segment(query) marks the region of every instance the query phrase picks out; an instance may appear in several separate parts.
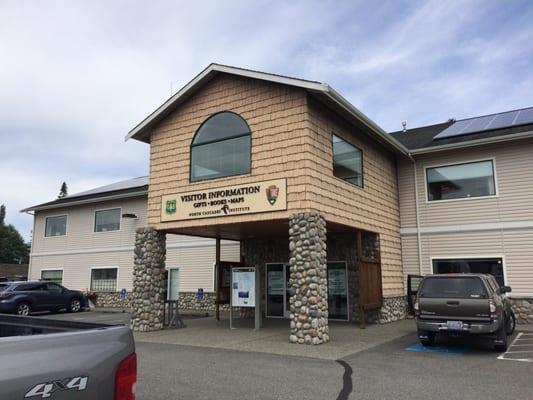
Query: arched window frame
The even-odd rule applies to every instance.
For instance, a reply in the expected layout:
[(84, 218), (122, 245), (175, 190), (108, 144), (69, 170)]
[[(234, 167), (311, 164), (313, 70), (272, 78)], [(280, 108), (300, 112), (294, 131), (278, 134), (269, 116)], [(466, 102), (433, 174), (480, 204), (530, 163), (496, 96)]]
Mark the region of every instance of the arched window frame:
[[(236, 112), (228, 110), (224, 110), (212, 114), (203, 121), (194, 134), (189, 147), (189, 182), (192, 183), (210, 180), (221, 179), (234, 176), (246, 175), (251, 173), (252, 155), (252, 132), (246, 119)], [(224, 141), (238, 138), (248, 136), (250, 137), (250, 149), (249, 147), (250, 154), (249, 158), (250, 162), (247, 171), (234, 174), (215, 177), (211, 178), (193, 179), (192, 172), (193, 174), (192, 156), (193, 148)], [(248, 131), (245, 133), (226, 137), (223, 139), (214, 140), (199, 144), (194, 144), (197, 136), (205, 124), (214, 117), (223, 113), (228, 113), (233, 114), (242, 120), (246, 126)]]

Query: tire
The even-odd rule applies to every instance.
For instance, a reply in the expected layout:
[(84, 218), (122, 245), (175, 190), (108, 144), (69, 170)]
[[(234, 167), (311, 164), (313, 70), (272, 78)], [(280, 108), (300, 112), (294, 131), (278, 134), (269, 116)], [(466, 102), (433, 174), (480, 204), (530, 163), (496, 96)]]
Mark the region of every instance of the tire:
[(79, 298), (74, 298), (70, 300), (70, 301), (67, 308), (68, 311), (74, 313), (79, 312), (81, 309), (81, 302)]
[(494, 350), (498, 352), (503, 352), (507, 351), (508, 345), (508, 338), (506, 328), (506, 326), (502, 326), (496, 333), (496, 337), (494, 345)]
[(22, 316), (27, 316), (29, 315), (31, 311), (31, 307), (30, 303), (24, 301), (17, 304), (15, 311), (16, 314)]
[(506, 332), (508, 336), (510, 336), (514, 333), (516, 325), (516, 319), (513, 311), (511, 313), (507, 320), (506, 327)]
[[(423, 331), (419, 331), (418, 334), (420, 342), (424, 347), (430, 347), (434, 345), (435, 343), (435, 335), (433, 332)], [(420, 336), (424, 336), (428, 338), (420, 338)]]

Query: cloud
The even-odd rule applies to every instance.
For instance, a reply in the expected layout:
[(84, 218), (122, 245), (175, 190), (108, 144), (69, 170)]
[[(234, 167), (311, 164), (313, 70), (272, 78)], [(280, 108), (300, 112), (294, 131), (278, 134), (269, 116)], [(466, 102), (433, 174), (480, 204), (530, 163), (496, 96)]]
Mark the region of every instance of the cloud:
[(124, 135), (170, 95), (171, 86), (175, 92), (212, 61), (327, 82), (386, 130), (399, 130), (404, 119), (410, 127), (443, 121), (452, 116), (459, 118), (533, 105), (532, 48), (529, 43), (533, 33), (533, 11), (528, 2), (438, 1), (297, 1), (285, 2), (259, 1), (208, 1), (186, 2), (154, 1), (93, 1), (89, 2), (4, 0), (0, 4), (0, 199), (9, 206), (7, 220), (17, 226), (26, 238), (30, 235), (31, 217), (15, 212), (27, 206), (55, 198), (62, 181), (67, 181), (71, 193), (119, 180), (146, 174), (148, 169), (148, 146), (134, 141), (123, 143)]

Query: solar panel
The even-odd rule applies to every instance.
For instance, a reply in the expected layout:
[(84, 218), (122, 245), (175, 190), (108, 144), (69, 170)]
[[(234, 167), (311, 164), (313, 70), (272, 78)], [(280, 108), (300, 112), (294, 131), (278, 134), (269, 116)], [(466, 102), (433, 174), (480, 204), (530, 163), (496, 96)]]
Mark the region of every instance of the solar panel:
[(488, 130), (498, 129), (533, 123), (533, 107), (526, 109), (511, 111), (473, 118), (466, 119), (457, 121), (436, 136), (435, 139), (440, 139), (481, 132)]

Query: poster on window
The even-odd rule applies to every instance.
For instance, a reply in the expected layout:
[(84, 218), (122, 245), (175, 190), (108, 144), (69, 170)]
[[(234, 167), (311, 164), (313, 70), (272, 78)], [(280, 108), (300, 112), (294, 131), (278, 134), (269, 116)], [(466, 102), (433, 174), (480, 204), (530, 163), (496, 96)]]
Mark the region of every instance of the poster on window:
[(239, 307), (255, 307), (255, 270), (252, 268), (234, 268), (232, 271), (232, 306)]
[(332, 269), (328, 271), (328, 295), (346, 295), (346, 279), (345, 270), (340, 270)]

